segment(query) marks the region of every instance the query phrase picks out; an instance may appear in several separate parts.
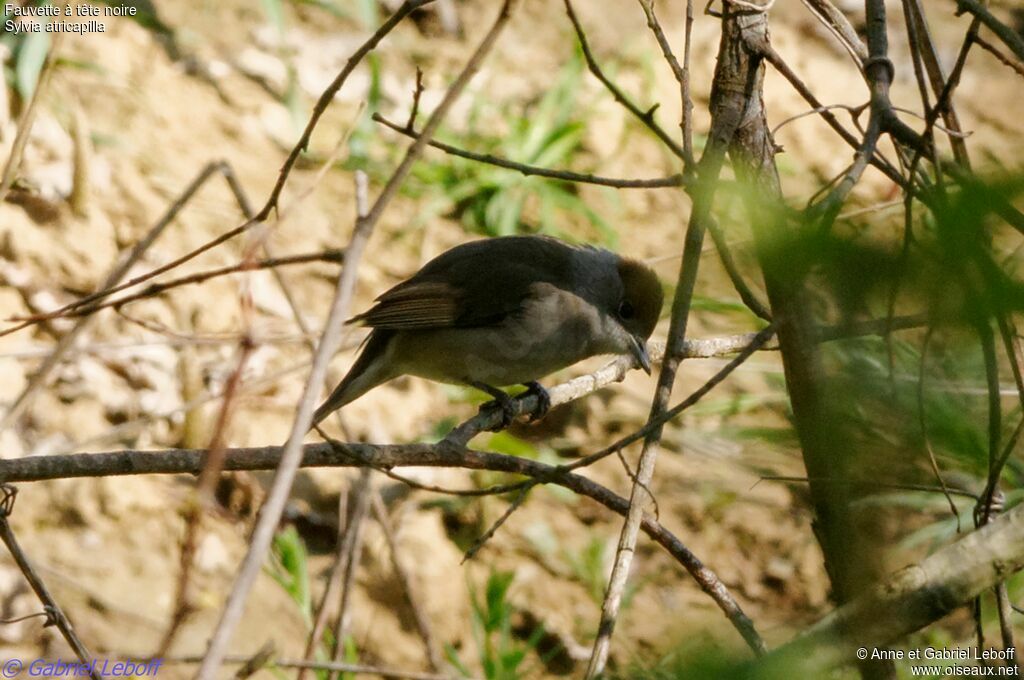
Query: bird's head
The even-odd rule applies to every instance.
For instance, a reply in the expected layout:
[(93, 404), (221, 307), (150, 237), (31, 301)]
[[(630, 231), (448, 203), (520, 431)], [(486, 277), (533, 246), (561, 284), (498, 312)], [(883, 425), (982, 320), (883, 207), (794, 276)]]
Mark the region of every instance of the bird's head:
[(621, 283), (621, 293), (612, 312), (612, 316), (625, 333), (622, 337), (630, 354), (634, 356), (638, 364), (650, 375), (651, 371), (650, 361), (646, 348), (646, 342), (652, 333), (657, 323), (663, 303), (663, 292), (661, 284), (655, 273), (648, 267), (642, 263), (632, 259), (620, 258), (617, 264), (617, 270)]

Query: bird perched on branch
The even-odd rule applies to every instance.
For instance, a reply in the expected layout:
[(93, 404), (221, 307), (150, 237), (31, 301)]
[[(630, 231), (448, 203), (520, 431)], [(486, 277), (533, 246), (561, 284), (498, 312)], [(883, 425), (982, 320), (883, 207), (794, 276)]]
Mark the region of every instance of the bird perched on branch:
[(629, 354), (650, 375), (651, 367), (645, 344), (658, 321), (663, 299), (662, 286), (653, 271), (641, 263), (595, 247), (571, 245), (545, 236), (515, 236), (474, 241), (454, 247), (424, 265), (415, 275), (382, 294), (371, 309), (349, 320), (373, 328), (352, 368), (313, 416), (314, 425), (336, 410), (384, 382), (406, 374), (443, 382), (471, 385), (491, 395), (503, 411), (503, 425), (507, 426), (515, 413), (511, 397), (497, 387), (525, 384), (541, 401), (534, 418), (542, 416), (550, 404), (547, 392), (535, 380), (589, 357), (602, 354)]

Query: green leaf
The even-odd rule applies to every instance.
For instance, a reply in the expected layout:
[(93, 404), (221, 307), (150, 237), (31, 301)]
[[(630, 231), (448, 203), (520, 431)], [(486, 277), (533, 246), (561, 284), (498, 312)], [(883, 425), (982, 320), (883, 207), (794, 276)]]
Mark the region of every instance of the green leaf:
[(24, 102), (33, 94), (50, 48), (51, 42), (49, 34), (44, 33), (28, 33), (19, 48), (15, 59), (15, 80), (17, 91)]

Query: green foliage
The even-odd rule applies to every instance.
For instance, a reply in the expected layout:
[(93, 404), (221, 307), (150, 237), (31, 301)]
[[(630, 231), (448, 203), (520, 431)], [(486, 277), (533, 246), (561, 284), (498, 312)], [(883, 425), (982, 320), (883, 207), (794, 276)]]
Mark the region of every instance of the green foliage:
[[(290, 526), (275, 535), (271, 548), (271, 565), (268, 571), (270, 575), (286, 592), (297, 605), (309, 629), (312, 630), (314, 614), (309, 575), (308, 552), (305, 542), (295, 527)], [(333, 631), (327, 628), (315, 650), (317, 659), (326, 660), (330, 658), (328, 650), (333, 648), (335, 640)], [(358, 663), (358, 651), (351, 636), (346, 636), (342, 643), (345, 662)], [(319, 680), (326, 680), (331, 674), (324, 670), (318, 670), (314, 672)], [(356, 676), (345, 672), (341, 677), (348, 679)]]
[[(455, 156), (445, 156), (436, 161), (420, 163), (414, 171), (417, 186), (414, 190), (427, 196), (427, 205), (421, 216), (424, 221), (443, 211), (460, 220), (469, 231), (490, 236), (503, 236), (523, 232), (538, 232), (569, 238), (564, 217), (568, 216), (591, 225), (600, 241), (614, 245), (617, 236), (613, 227), (579, 197), (574, 184), (532, 176)], [(491, 105), (482, 98), (476, 100), (469, 119), (469, 131), (461, 136), (461, 145), (476, 152), (491, 154), (526, 164), (548, 168), (568, 168), (581, 152), (587, 112), (578, 102), (578, 83), (584, 69), (581, 54), (574, 53), (546, 93), (535, 103), (523, 110), (512, 104), (499, 104), (497, 113), (503, 124), (496, 127)], [(505, 127), (503, 132), (479, 132), (483, 119), (487, 119), (486, 128)], [(524, 225), (529, 218), (535, 220), (534, 224)]]
[(272, 566), (269, 573), (297, 604), (307, 624), (312, 624), (312, 603), (310, 589), (308, 563), (308, 554), (304, 541), (294, 527), (289, 527), (275, 535), (272, 545)]
[[(608, 576), (608, 545), (605, 539), (600, 536), (592, 535), (584, 546), (577, 553), (565, 552), (565, 558), (576, 579), (585, 586), (592, 600), (596, 603), (601, 603), (604, 597)], [(622, 604), (623, 610), (627, 607), (637, 589), (637, 583), (633, 581), (627, 584)]]
[[(534, 651), (544, 634), (543, 626), (536, 626), (524, 641), (513, 632), (513, 619), (516, 614), (515, 609), (508, 600), (508, 591), (514, 579), (514, 572), (492, 571), (488, 577), (482, 596), (471, 583), (470, 592), (472, 612), (472, 629), (478, 652), (478, 659), (487, 680), (513, 680), (527, 676), (527, 671), (523, 666), (529, 654)], [(473, 676), (455, 649), (448, 645), (446, 649), (446, 656), (459, 672), (468, 677)]]
[[(0, 33), (0, 43), (12, 56), (6, 62), (4, 68), (5, 81), (14, 88), (22, 102), (26, 102), (31, 96), (37, 84), (51, 44), (50, 36), (47, 32), (31, 33), (5, 33)], [(4, 22), (13, 17), (4, 13)], [(50, 2), (40, 3), (40, 6), (48, 6)]]

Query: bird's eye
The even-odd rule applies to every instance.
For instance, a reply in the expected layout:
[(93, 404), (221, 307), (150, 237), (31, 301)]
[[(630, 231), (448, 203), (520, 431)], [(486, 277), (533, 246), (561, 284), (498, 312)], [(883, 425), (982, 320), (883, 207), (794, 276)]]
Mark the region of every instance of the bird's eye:
[(618, 314), (621, 319), (626, 320), (632, 319), (635, 313), (635, 311), (631, 303), (627, 301), (623, 301), (620, 305), (618, 310)]

